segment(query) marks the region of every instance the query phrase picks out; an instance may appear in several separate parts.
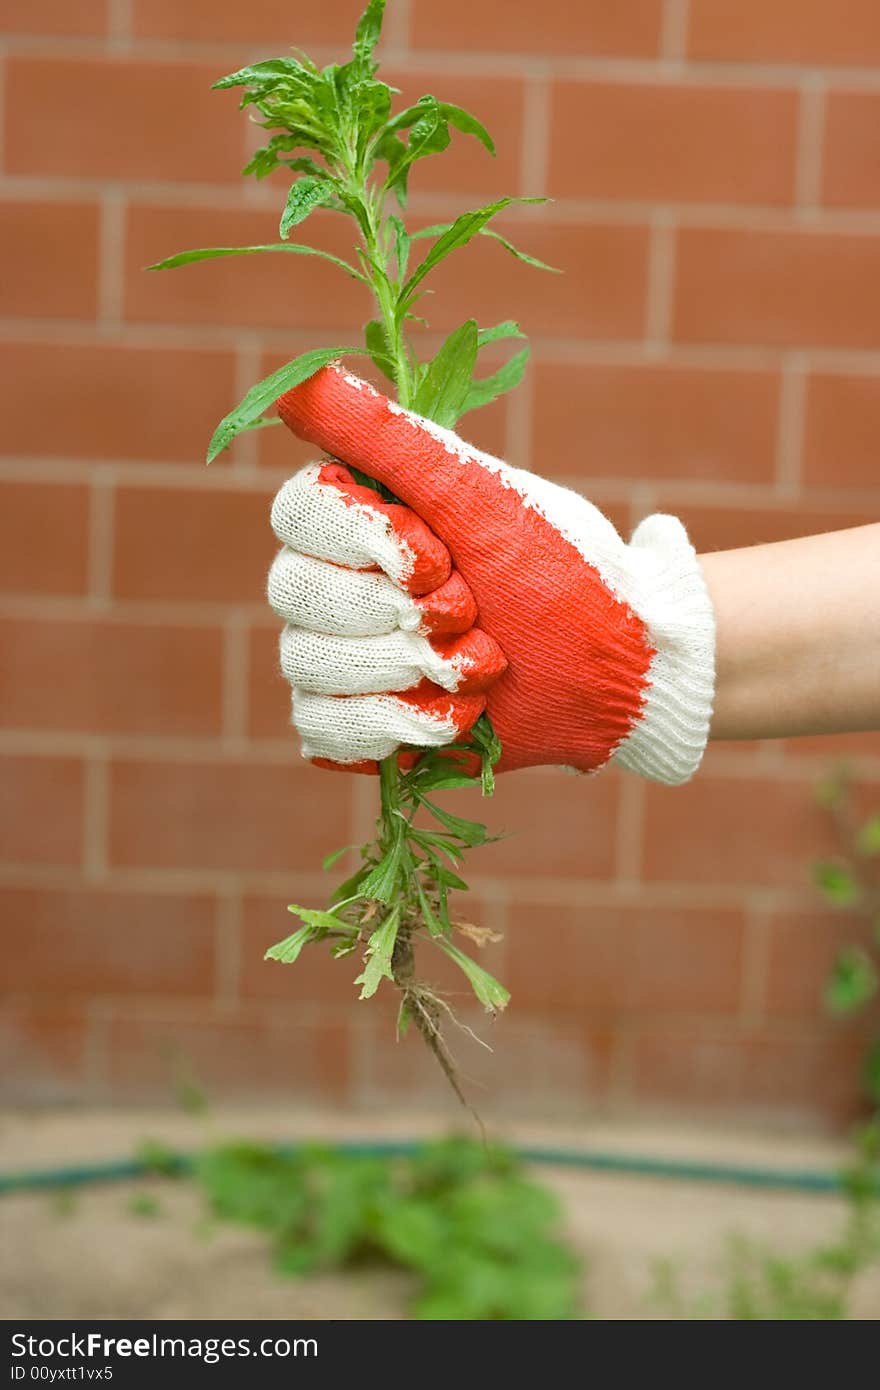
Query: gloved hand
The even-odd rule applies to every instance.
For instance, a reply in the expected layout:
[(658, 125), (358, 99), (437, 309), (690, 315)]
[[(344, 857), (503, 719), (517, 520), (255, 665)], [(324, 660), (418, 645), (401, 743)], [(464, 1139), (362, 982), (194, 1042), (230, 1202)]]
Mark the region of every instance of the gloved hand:
[(555, 763), (590, 772), (613, 760), (650, 778), (674, 785), (695, 772), (707, 741), (714, 682), (714, 616), (698, 560), (679, 520), (656, 514), (641, 523), (627, 546), (602, 513), (580, 495), (479, 452), (455, 434), (406, 411), (334, 363), (279, 399), (278, 413), (297, 435), (386, 486), (404, 505), (384, 502), (337, 461), (311, 464), (282, 486), (272, 505), (272, 526), (283, 545), (269, 573), (269, 602), (287, 624), (281, 636), (281, 669), (293, 688), (293, 719), (308, 758), (365, 768), (404, 745), (433, 748), (456, 740), (486, 708), (504, 749), (498, 770)]

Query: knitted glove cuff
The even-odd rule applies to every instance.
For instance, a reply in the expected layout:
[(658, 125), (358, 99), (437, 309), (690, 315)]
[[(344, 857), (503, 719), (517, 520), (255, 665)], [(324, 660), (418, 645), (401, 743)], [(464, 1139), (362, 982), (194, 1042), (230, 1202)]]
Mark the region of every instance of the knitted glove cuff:
[(625, 596), (645, 623), (655, 653), (650, 665), (642, 717), (612, 757), (623, 766), (652, 780), (671, 785), (687, 781), (697, 771), (708, 739), (715, 684), (715, 615), (699, 562), (682, 523), (674, 517), (657, 513), (645, 519), (635, 530), (628, 548), (631, 592)]

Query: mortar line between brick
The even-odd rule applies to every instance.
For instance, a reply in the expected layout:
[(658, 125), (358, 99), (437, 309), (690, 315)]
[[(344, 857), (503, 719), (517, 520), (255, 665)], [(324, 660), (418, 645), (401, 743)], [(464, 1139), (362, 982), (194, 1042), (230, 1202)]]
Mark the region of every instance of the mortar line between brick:
[(233, 880), (216, 895), (214, 1001), (222, 1011), (230, 1009), (239, 1001), (243, 921), (243, 897), (240, 882)]
[(397, 52), (408, 57), (412, 42), (412, 25), (411, 0), (394, 0), (386, 15), (383, 30), (382, 51)]
[(652, 218), (649, 248), (645, 319), (645, 334), (647, 350), (652, 353), (665, 354), (670, 344), (673, 309), (675, 266), (675, 229), (674, 220), (668, 212), (662, 210)]
[(753, 1024), (762, 1020), (765, 1015), (769, 966), (769, 930), (768, 913), (765, 906), (750, 901), (745, 912), (740, 998), (738, 1016), (744, 1024)]
[(798, 215), (813, 222), (820, 214), (822, 166), (825, 114), (825, 85), (819, 78), (809, 78), (802, 84), (799, 104), (797, 149), (795, 179), (795, 199)]
[(131, 46), (133, 41), (132, 24), (132, 0), (108, 0), (108, 35), (113, 48), (127, 48)]
[(83, 836), (83, 869), (86, 882), (103, 881), (108, 875), (109, 828), (109, 751), (106, 747), (104, 740), (90, 739), (84, 773)]
[(222, 696), (222, 737), (225, 744), (238, 746), (247, 738), (249, 709), (249, 647), (247, 615), (241, 610), (236, 608), (231, 611), (224, 625), (223, 641)]
[(665, 0), (661, 32), (660, 55), (664, 59), (676, 62), (684, 71), (684, 63), (687, 57), (687, 45), (689, 26), (689, 0)]
[[(683, 81), (688, 85), (716, 85), (720, 82), (735, 86), (795, 87), (803, 77), (813, 77), (853, 89), (874, 90), (880, 89), (880, 63), (862, 66), (771, 61), (689, 59), (684, 67), (680, 58), (588, 55), (452, 49), (415, 50), (387, 44), (383, 60), (389, 68), (405, 62), (413, 73), (521, 77), (537, 70), (565, 78), (626, 82)], [(241, 41), (206, 41), (200, 38), (126, 38), (126, 13), (131, 0), (115, 0), (121, 7), (120, 32), (116, 37), (39, 35), (5, 35), (5, 46), (11, 53), (52, 58), (98, 58), (125, 44), (135, 58), (158, 65), (172, 62), (207, 63), (243, 60)], [(317, 63), (340, 62), (340, 46), (312, 45), (309, 53)], [(265, 57), (264, 45), (250, 47), (252, 58)]]
[(544, 196), (547, 186), (549, 171), (550, 117), (550, 92), (548, 80), (542, 74), (528, 77), (524, 89), (522, 145), (520, 163), (520, 193), (524, 196)]
[(102, 192), (100, 200), (98, 267), (98, 317), (99, 333), (109, 335), (118, 332), (123, 316), (124, 286), (124, 246), (125, 202), (123, 192), (117, 188), (108, 188)]
[(93, 476), (89, 497), (88, 536), (88, 608), (106, 609), (112, 601), (112, 580), (114, 549), (115, 488), (112, 482), (107, 482), (99, 476)]
[(641, 878), (642, 855), (644, 826), (644, 782), (637, 776), (625, 775), (620, 778), (615, 851), (615, 873), (617, 880), (628, 886), (637, 884)]
[[(534, 355), (540, 361), (634, 367), (652, 360), (650, 348), (641, 338), (559, 338), (533, 333), (531, 340)], [(788, 348), (773, 345), (670, 343), (669, 365), (746, 371), (757, 370), (777, 371), (787, 358)], [(221, 328), (213, 338), (195, 328), (182, 328), (169, 325), (131, 329), (122, 324), (114, 344), (122, 350), (129, 348), (188, 350), (210, 350), (228, 354), (237, 351), (240, 331)], [(79, 347), (106, 346), (94, 323), (0, 319), (0, 342)], [(873, 374), (880, 372), (880, 349), (814, 345), (801, 350), (801, 356), (811, 367), (844, 373)], [(183, 468), (191, 467), (193, 476), (209, 477), (203, 467), (193, 468), (193, 456), (175, 459), (96, 459), (107, 468), (143, 464), (152, 469), (171, 469), (182, 476)], [(304, 330), (294, 335), (265, 330), (260, 337), (265, 350), (281, 347), (289, 351), (313, 342), (314, 334)], [(225, 475), (244, 480), (263, 477), (264, 469), (242, 469), (239, 473), (225, 464)], [(351, 326), (339, 325), (325, 331), (326, 336), (351, 333)], [(267, 479), (272, 477), (272, 469), (265, 469)]]
[(807, 370), (803, 353), (791, 353), (783, 369), (780, 388), (779, 425), (776, 465), (776, 485), (779, 495), (789, 498), (797, 495), (801, 487)]

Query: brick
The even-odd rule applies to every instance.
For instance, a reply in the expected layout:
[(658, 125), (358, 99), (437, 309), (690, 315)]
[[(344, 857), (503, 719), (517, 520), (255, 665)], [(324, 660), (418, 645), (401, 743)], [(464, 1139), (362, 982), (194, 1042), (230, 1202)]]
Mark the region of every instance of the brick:
[(799, 1126), (819, 1120), (836, 1124), (855, 1118), (863, 1108), (858, 1085), (859, 1059), (865, 1043), (852, 1030), (816, 1029), (813, 1024), (807, 1032), (788, 1036), (768, 1030), (754, 1030), (741, 1035), (723, 1032), (709, 1024), (701, 1026), (641, 1029), (634, 1051), (634, 1080), (636, 1095), (642, 1105), (661, 1105), (691, 1112), (712, 1110), (751, 1119)]
[(99, 215), (96, 204), (85, 203), (8, 201), (0, 204), (0, 256), (3, 264), (16, 266), (15, 274), (5, 276), (0, 291), (0, 313), (7, 317), (93, 318), (97, 312)]
[(81, 859), (84, 778), (83, 763), (76, 758), (34, 757), (20, 755), (0, 757), (0, 859), (8, 863), (30, 863), (76, 865)]
[(133, 0), (132, 31), (139, 38), (196, 40), (201, 42), (250, 44), (273, 41), (286, 50), (294, 41), (298, 48), (308, 50), (311, 45), (351, 46), (358, 17), (364, 8), (359, 0), (335, 0), (332, 5), (303, 7), (291, 22), (291, 14), (273, 0), (250, 0), (247, 6), (217, 5), (214, 0)]
[(806, 483), (838, 489), (848, 487), (880, 491), (876, 443), (880, 429), (880, 375), (814, 372), (807, 379), (804, 455), (804, 475)]
[(166, 1100), (183, 1085), (203, 1087), (210, 1101), (268, 1093), (290, 1105), (302, 1101), (338, 1103), (346, 1099), (350, 1066), (350, 1042), (346, 1024), (249, 1015), (215, 1017), (205, 1012), (194, 1013), (173, 1019), (145, 1017), (116, 1018), (110, 1026), (108, 1040), (110, 1091), (129, 1100), (132, 1096)]
[(654, 57), (658, 52), (662, 22), (663, 0), (643, 0), (637, 5), (614, 7), (601, 0), (583, 0), (574, 8), (565, 0), (550, 0), (537, 11), (529, 6), (512, 5), (503, 0), (491, 0), (475, 6), (466, 0), (448, 0), (440, 7), (432, 0), (414, 0), (413, 41), (415, 48), (473, 51), (514, 51), (529, 54), (558, 53), (567, 56), (603, 56)]
[(867, 511), (830, 510), (817, 504), (809, 508), (790, 508), (769, 499), (763, 507), (713, 506), (678, 501), (674, 497), (664, 498), (662, 493), (651, 506), (651, 510), (669, 511), (682, 519), (698, 552), (703, 553), (777, 542), (863, 525), (875, 518)]
[(646, 227), (637, 225), (549, 223), (532, 219), (498, 219), (497, 230), (524, 250), (563, 272), (555, 276), (522, 264), (489, 238), (478, 237), (435, 271), (428, 281), (435, 293), (422, 302), (421, 310), (435, 327), (448, 330), (470, 316), (485, 326), (514, 316), (527, 334), (556, 338), (639, 339), (644, 333), (649, 235)]
[(863, 921), (852, 913), (775, 913), (766, 924), (768, 961), (765, 1007), (769, 1017), (820, 1018), (826, 1016), (823, 994), (826, 980), (838, 952), (845, 946), (864, 941), (868, 934)]
[(535, 367), (535, 406), (533, 414), (533, 456), (538, 470), (568, 476), (578, 472), (593, 478), (597, 476), (702, 479), (730, 478), (751, 482), (767, 482), (773, 478), (780, 380), (775, 372), (751, 370), (741, 371), (662, 364), (614, 366), (540, 363)]
[(235, 403), (234, 362), (231, 354), (209, 350), (151, 349), (112, 344), (0, 343), (0, 409), (4, 417), (3, 450), (9, 454), (105, 459), (126, 458), (161, 461), (202, 461), (214, 427)]
[(88, 583), (88, 534), (89, 492), (85, 486), (50, 483), (9, 482), (0, 482), (0, 591), (21, 594), (83, 594)]
[[(358, 344), (369, 305), (368, 291), (334, 266), (315, 258), (270, 253), (211, 261), (147, 275), (143, 267), (180, 250), (215, 245), (275, 244), (279, 241), (277, 212), (135, 205), (130, 208), (127, 219), (125, 317), (136, 322), (192, 323), (261, 326), (300, 330), (332, 328), (341, 332), (340, 343)], [(352, 224), (334, 214), (316, 214), (290, 237), (290, 241), (314, 245), (346, 259), (353, 256), (354, 233)]]
[(524, 120), (524, 84), (520, 79), (484, 74), (468, 76), (423, 70), (413, 73), (407, 70), (383, 67), (381, 75), (386, 82), (400, 89), (400, 96), (394, 98), (393, 111), (400, 111), (427, 92), (468, 110), (483, 123), (497, 146), (494, 159), (477, 139), (452, 129), (452, 142), (445, 152), (418, 161), (412, 168), (409, 183), (411, 194), (448, 192), (477, 194), (486, 200), (519, 193), (543, 194), (543, 188), (522, 189), (520, 182), (520, 157)]
[(212, 182), (237, 182), (243, 162), (245, 121), (232, 94), (210, 91), (218, 75), (217, 65), (140, 59), (111, 55), (102, 58), (29, 56), (17, 55), (8, 59), (6, 114), (7, 169), (9, 173), (105, 179)]
[(5, 955), (16, 963), (9, 982), (17, 993), (63, 996), (67, 1002), (78, 996), (142, 993), (169, 995), (205, 995), (213, 989), (214, 905), (209, 895), (185, 896), (110, 891), (7, 888), (0, 890), (0, 922)]
[(344, 776), (320, 772), (303, 763), (292, 748), (290, 762), (280, 765), (256, 765), (243, 762), (190, 763), (118, 761), (111, 771), (111, 861), (121, 866), (153, 866), (166, 868), (271, 871), (314, 870), (328, 852), (350, 837), (351, 784)]
[(263, 601), (267, 571), (278, 545), (269, 525), (269, 494), (218, 488), (172, 489), (122, 487), (117, 495), (116, 540), (113, 576), (114, 592), (122, 598), (208, 600), (222, 602)]
[(61, 1005), (55, 999), (50, 1005), (9, 1006), (0, 1011), (0, 1094), (6, 1104), (24, 1104), (30, 1107), (84, 1099), (88, 1088), (88, 1021), (80, 1010)]
[(0, 619), (0, 643), (7, 655), (6, 671), (0, 671), (0, 724), (9, 727), (109, 733), (161, 734), (166, 736), (217, 735), (222, 725), (222, 634), (216, 629), (159, 624), (153, 625), (70, 618), (56, 620)]
[(763, 87), (609, 83), (559, 80), (553, 87), (549, 189), (553, 196), (708, 203), (788, 204), (793, 198), (796, 143), (797, 101), (793, 91)]
[(468, 866), (474, 876), (607, 878), (613, 871), (618, 780), (612, 773), (589, 779), (555, 770), (530, 769), (500, 776), (492, 801), (483, 801), (469, 789), (438, 796), (438, 803), (463, 816), (486, 821), (493, 833), (504, 834), (504, 839), (474, 851)]
[(816, 804), (809, 783), (716, 775), (699, 778), (671, 794), (668, 789), (652, 783), (646, 787), (644, 870), (646, 877), (654, 880), (738, 885), (765, 884), (798, 889), (807, 886), (812, 859), (835, 850), (834, 835), (826, 817)]
[(557, 1014), (647, 1014), (671, 1012), (731, 1013), (738, 1008), (743, 942), (743, 917), (738, 911), (645, 907), (533, 906), (514, 902), (508, 912), (506, 983), (511, 990), (514, 1008)]
[(2, 17), (2, 29), (7, 34), (47, 35), (67, 37), (86, 37), (102, 35), (106, 30), (108, 0), (78, 0), (74, 5), (68, 0), (40, 0), (40, 5), (35, 5), (29, 0), (5, 0)]
[(693, 58), (826, 65), (875, 65), (880, 63), (880, 17), (874, 0), (843, 0), (832, 8), (823, 0), (776, 0), (769, 5), (759, 0), (691, 0), (690, 13), (689, 53)]
[(678, 340), (786, 346), (820, 346), (875, 349), (880, 345), (880, 238), (871, 235), (791, 230), (683, 228), (678, 232), (678, 253), (673, 332)]
[(825, 129), (823, 155), (822, 202), (833, 207), (875, 208), (880, 206), (880, 92), (831, 91), (826, 98)]

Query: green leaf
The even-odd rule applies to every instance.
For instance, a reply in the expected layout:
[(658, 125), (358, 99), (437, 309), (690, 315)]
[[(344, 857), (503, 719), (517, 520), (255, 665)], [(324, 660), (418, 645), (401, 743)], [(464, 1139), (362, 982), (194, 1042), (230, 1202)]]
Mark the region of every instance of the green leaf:
[(510, 993), (499, 981), (446, 938), (435, 938), (437, 944), (462, 970), (469, 980), (478, 1000), (488, 1012), (495, 1013), (503, 1010), (509, 1001)]
[(370, 72), (375, 71), (375, 66), (371, 61), (374, 50), (380, 38), (386, 0), (371, 0), (358, 22), (353, 49), (355, 59), (360, 63), (369, 67)]
[(501, 757), (502, 745), (487, 716), (483, 713), (470, 730), (471, 742), (481, 755), (481, 779), (483, 796), (489, 796), (494, 793), (495, 778), (494, 769)]
[(880, 854), (880, 813), (875, 813), (863, 824), (858, 833), (857, 844), (860, 853), (869, 856)]
[(476, 137), (491, 154), (495, 154), (494, 142), (485, 127), (473, 115), (457, 105), (438, 101), (435, 97), (426, 94), (420, 98), (416, 104), (399, 113), (386, 125), (386, 132), (390, 134), (416, 125), (424, 116), (426, 110), (435, 111), (444, 123), (452, 124), (456, 129)]
[(218, 425), (208, 446), (207, 463), (212, 462), (232, 441), (241, 431), (247, 428), (265, 412), (281, 395), (307, 379), (325, 365), (345, 355), (361, 354), (362, 349), (349, 347), (335, 347), (311, 350), (292, 360), (253, 386), (238, 405)]
[(372, 997), (376, 992), (382, 979), (387, 978), (393, 982), (392, 959), (400, 918), (400, 906), (392, 909), (387, 918), (371, 935), (367, 944), (367, 959), (363, 973), (353, 982), (362, 986), (359, 998), (363, 1000)]
[(877, 990), (878, 983), (877, 970), (872, 960), (862, 948), (854, 946), (842, 950), (836, 960), (825, 987), (825, 999), (827, 1007), (834, 1013), (850, 1013), (860, 1008), (872, 998)]
[(861, 896), (861, 887), (851, 871), (844, 864), (834, 861), (817, 862), (813, 867), (813, 874), (815, 882), (829, 902), (842, 907), (851, 906), (858, 902)]
[(454, 428), (471, 388), (471, 380), (477, 354), (477, 323), (472, 318), (452, 332), (429, 365), (413, 401), (413, 410), (443, 427)]
[(407, 1004), (405, 999), (402, 998), (397, 1017), (396, 1032), (398, 1040), (402, 1039), (406, 1034), (412, 1021), (412, 1014)]
[(475, 136), (494, 157), (496, 152), (494, 142), (486, 129), (478, 119), (461, 107), (445, 102), (440, 104), (442, 113), (449, 123), (461, 132)]
[(360, 883), (360, 894), (365, 898), (390, 904), (396, 894), (405, 852), (405, 848), (402, 838), (398, 838), (391, 849)]
[(165, 270), (203, 261), (233, 256), (251, 255), (268, 252), (284, 252), (299, 255), (318, 257), (336, 265), (353, 278), (365, 284), (369, 283), (365, 276), (353, 266), (343, 259), (323, 250), (303, 244), (284, 242), (279, 243), (238, 247), (219, 247), (195, 249), (179, 253), (146, 267), (150, 271)]
[(459, 414), (463, 415), (471, 410), (485, 406), (501, 395), (514, 389), (519, 385), (523, 378), (530, 354), (530, 347), (525, 347), (517, 353), (505, 364), (489, 377), (473, 379)]
[(295, 904), (288, 904), (287, 910), (297, 916), (307, 925), (323, 933), (327, 930), (349, 932), (355, 932), (355, 928), (343, 921), (333, 913), (321, 910), (304, 908)]
[(478, 347), (481, 348), (497, 341), (525, 337), (518, 323), (511, 320), (507, 320), (490, 328), (480, 330), (478, 336)]
[(298, 958), (304, 946), (318, 934), (313, 926), (305, 925), (292, 935), (268, 948), (264, 956), (264, 960), (274, 960), (287, 964), (294, 963)]
[(419, 795), (420, 802), (448, 831), (465, 845), (471, 847), (485, 843), (490, 839), (487, 828), (484, 824), (456, 816), (443, 809), (423, 796)]
[(322, 870), (327, 871), (331, 868), (345, 855), (350, 851), (356, 849), (357, 845), (345, 845), (329, 853), (322, 861)]
[(279, 231), (282, 238), (286, 238), (293, 227), (303, 222), (312, 211), (326, 203), (334, 194), (334, 185), (329, 179), (323, 179), (310, 175), (305, 175), (294, 183), (289, 190), (284, 211), (281, 218)]
[(506, 238), (493, 229), (485, 228), (482, 234), (500, 243), (509, 253), (522, 262), (536, 268), (556, 274), (562, 273), (560, 269), (552, 266), (518, 248)]
[(401, 219), (392, 213), (388, 219), (393, 229), (395, 238), (395, 256), (398, 279), (402, 283), (406, 274), (411, 240)]
[(388, 345), (386, 329), (380, 320), (372, 320), (365, 325), (365, 340), (369, 355), (374, 364), (392, 385), (396, 385), (394, 363)]
[[(448, 124), (442, 113), (440, 105), (432, 96), (421, 97), (413, 111), (418, 113), (418, 118), (412, 123), (404, 154), (399, 157), (394, 167), (390, 169), (385, 188), (396, 188), (413, 163), (420, 159), (444, 151), (450, 143)], [(400, 129), (400, 118), (386, 126), (386, 131)]]
[(512, 204), (542, 202), (542, 198), (505, 197), (478, 209), (462, 214), (451, 225), (433, 244), (423, 260), (407, 281), (401, 293), (401, 301), (405, 306), (410, 302), (414, 291), (429, 272), (441, 261), (453, 251), (466, 244), (494, 217)]
[(294, 79), (306, 84), (313, 80), (314, 73), (293, 57), (285, 57), (266, 61), (247, 66), (219, 79), (212, 84), (212, 90), (219, 90), (242, 86), (262, 85), (268, 79)]

